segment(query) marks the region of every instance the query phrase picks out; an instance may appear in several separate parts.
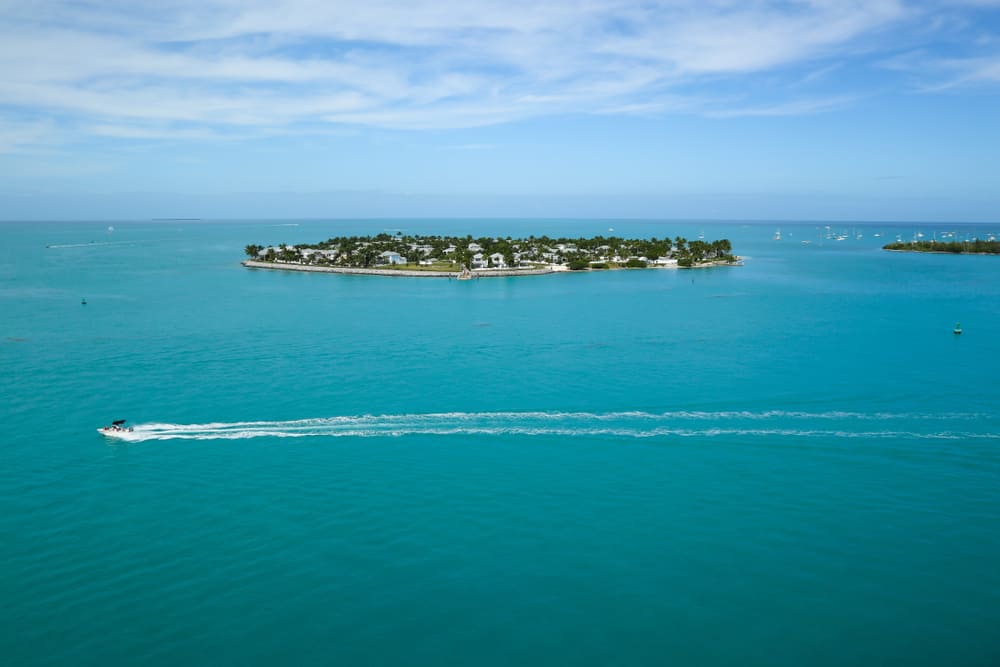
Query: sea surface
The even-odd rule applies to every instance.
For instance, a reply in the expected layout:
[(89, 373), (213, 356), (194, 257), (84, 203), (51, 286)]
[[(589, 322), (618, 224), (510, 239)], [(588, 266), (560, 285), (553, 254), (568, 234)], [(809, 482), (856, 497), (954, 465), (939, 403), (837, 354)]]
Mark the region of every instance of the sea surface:
[[(7, 665), (936, 665), (1000, 665), (1000, 257), (894, 253), (879, 248), (893, 239), (1000, 236), (1000, 225), (478, 219), (436, 220), (104, 221), (0, 224), (0, 663)], [(466, 281), (295, 273), (241, 268), (244, 245), (306, 242), (381, 231), (434, 234), (729, 238), (745, 266), (692, 270), (632, 270)], [(95, 431), (115, 418), (135, 425), (127, 440), (109, 440)]]

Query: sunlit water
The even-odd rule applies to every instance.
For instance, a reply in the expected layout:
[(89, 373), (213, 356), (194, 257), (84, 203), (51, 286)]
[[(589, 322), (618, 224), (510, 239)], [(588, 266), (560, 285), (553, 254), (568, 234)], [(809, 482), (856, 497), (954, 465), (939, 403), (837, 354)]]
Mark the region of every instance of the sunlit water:
[[(884, 253), (879, 246), (896, 238), (986, 236), (1000, 229), (962, 225), (579, 221), (346, 221), (5, 223), (0, 226), (0, 368), (3, 374), (0, 492), (0, 662), (12, 664), (405, 664), (992, 665), (1000, 663), (1000, 427), (997, 343), (1000, 339), (1000, 257)], [(463, 282), (246, 270), (239, 265), (243, 246), (382, 232), (568, 236), (608, 234), (729, 238), (747, 263), (737, 268), (597, 272)], [(135, 430), (104, 438), (97, 428), (126, 417)]]

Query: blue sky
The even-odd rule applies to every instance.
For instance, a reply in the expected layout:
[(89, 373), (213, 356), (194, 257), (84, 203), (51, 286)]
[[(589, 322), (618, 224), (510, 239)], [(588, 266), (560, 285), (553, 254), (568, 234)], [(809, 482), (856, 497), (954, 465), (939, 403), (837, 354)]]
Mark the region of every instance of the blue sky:
[(132, 3), (84, 1), (0, 2), (0, 219), (478, 216), (1000, 221), (1000, 0), (734, 1), (727, 0), (379, 2), (212, 0)]

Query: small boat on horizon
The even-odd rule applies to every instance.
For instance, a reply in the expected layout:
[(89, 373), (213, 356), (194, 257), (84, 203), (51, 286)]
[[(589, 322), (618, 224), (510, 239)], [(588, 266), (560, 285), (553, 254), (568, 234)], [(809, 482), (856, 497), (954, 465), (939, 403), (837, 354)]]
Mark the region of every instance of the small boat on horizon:
[(962, 330), (960, 324), (961, 323), (956, 323), (955, 327), (953, 331), (954, 334), (958, 335), (962, 334)]

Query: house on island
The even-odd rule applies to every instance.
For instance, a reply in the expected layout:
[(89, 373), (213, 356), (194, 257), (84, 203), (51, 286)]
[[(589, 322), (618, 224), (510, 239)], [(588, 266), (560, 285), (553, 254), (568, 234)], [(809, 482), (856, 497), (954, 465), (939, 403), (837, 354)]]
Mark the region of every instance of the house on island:
[(332, 262), (337, 257), (337, 250), (319, 249), (307, 249), (300, 249), (299, 251), (302, 261), (303, 259), (306, 263), (327, 262)]
[(488, 260), (481, 252), (477, 252), (471, 259), (471, 268), (476, 269), (486, 268), (488, 265)]
[(394, 265), (405, 264), (407, 263), (407, 259), (396, 252), (392, 251), (385, 251), (380, 254), (380, 264), (390, 264)]
[(416, 253), (420, 253), (425, 257), (431, 254), (434, 250), (433, 246), (424, 244), (425, 245), (411, 244), (410, 248)]
[(507, 267), (503, 253), (495, 252), (489, 256), (489, 264), (494, 268), (503, 269)]

